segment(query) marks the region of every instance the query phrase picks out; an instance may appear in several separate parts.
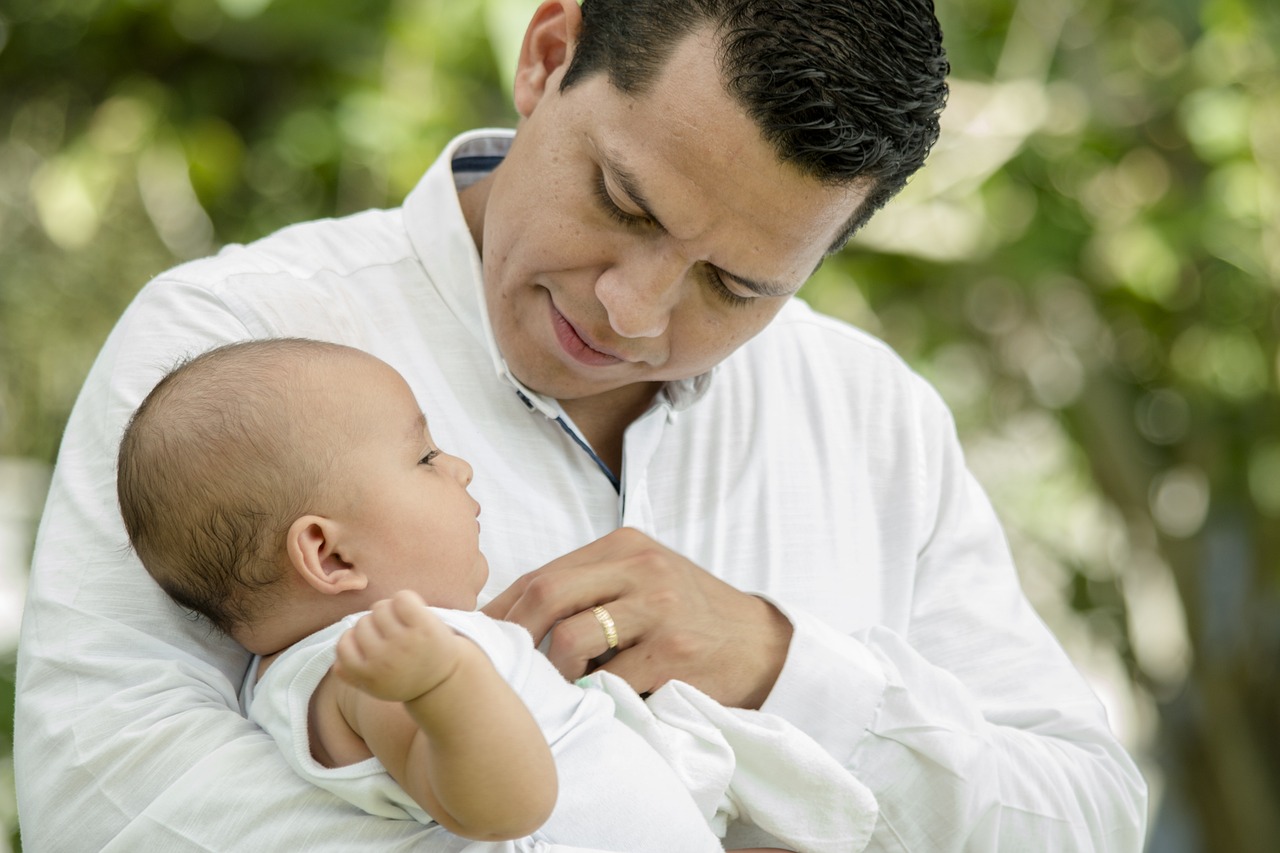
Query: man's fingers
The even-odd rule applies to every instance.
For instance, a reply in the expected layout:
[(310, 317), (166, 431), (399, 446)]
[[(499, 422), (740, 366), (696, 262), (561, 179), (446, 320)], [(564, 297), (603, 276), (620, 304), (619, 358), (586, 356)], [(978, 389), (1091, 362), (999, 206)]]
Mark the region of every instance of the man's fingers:
[(533, 574), (529, 573), (519, 578), (508, 587), (479, 609), (486, 615), (495, 619), (507, 621), (507, 615), (513, 605), (523, 595), (525, 587)]
[[(551, 578), (571, 579), (594, 574), (599, 569), (625, 558), (638, 546), (653, 546), (652, 540), (635, 530), (628, 528), (621, 528), (547, 563), (541, 567), (520, 577), (480, 609), (488, 616), (502, 620), (524, 622), (511, 616), (511, 611), (529, 595), (529, 586), (545, 584)], [(543, 600), (546, 589), (534, 589), (533, 601)], [(519, 609), (522, 614), (527, 614), (530, 604), (527, 600)], [(569, 610), (556, 618), (575, 611)], [(581, 589), (575, 593), (581, 598)]]
[(637, 693), (645, 696), (655, 691), (669, 679), (663, 677), (657, 667), (658, 664), (648, 652), (646, 646), (636, 646), (619, 652), (598, 668), (623, 678)]
[[(624, 649), (638, 642), (645, 631), (639, 613), (629, 610), (625, 602), (615, 600), (603, 606), (598, 616), (594, 607), (582, 610), (562, 620), (552, 628), (546, 656), (567, 679), (575, 679), (586, 673), (590, 663), (613, 649)], [(612, 626), (614, 643), (610, 645), (610, 636), (606, 626)]]
[[(791, 623), (777, 608), (760, 598), (738, 590), (637, 530), (622, 528), (525, 576), (485, 607), (486, 614), (523, 625), (539, 644), (550, 634), (547, 657), (566, 678), (577, 678), (595, 663), (625, 679), (640, 692), (651, 692), (672, 678), (687, 681), (723, 703), (739, 707), (759, 707), (773, 687), (787, 655), (792, 635)], [(611, 657), (602, 658), (609, 646), (604, 624), (592, 610), (601, 604), (612, 619), (619, 650)]]
[(502, 618), (523, 625), (533, 636), (538, 644), (557, 623), (600, 604), (625, 598), (634, 584), (625, 566), (611, 563), (557, 570), (542, 569), (532, 575), (524, 586), (523, 592), (510, 606)]

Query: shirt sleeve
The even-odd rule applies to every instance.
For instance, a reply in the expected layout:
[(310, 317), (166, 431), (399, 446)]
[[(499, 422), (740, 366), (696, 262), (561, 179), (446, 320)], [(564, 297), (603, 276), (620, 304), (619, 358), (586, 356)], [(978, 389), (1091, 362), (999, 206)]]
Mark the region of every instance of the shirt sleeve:
[(1147, 789), (1134, 764), (1110, 732), (1102, 707), (1021, 592), (1002, 529), (986, 496), (966, 468), (950, 415), (930, 388), (921, 392), (928, 416), (919, 454), (923, 516), (908, 628), (902, 633), (878, 626), (846, 636), (811, 615), (775, 601), (793, 622), (794, 636), (784, 670), (762, 710), (782, 716), (812, 736), (876, 794), (880, 813), (868, 850), (1140, 851), (1143, 847)]

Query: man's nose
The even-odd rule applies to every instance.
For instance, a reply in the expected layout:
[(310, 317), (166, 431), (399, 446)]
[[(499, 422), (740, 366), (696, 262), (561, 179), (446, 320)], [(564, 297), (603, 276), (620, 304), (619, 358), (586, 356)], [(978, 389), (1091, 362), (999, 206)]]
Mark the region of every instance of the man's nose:
[(663, 335), (668, 325), (671, 313), (679, 301), (689, 270), (685, 262), (671, 253), (660, 254), (646, 253), (615, 264), (604, 271), (597, 280), (596, 294), (607, 313), (611, 328), (620, 336), (628, 338), (653, 338)]

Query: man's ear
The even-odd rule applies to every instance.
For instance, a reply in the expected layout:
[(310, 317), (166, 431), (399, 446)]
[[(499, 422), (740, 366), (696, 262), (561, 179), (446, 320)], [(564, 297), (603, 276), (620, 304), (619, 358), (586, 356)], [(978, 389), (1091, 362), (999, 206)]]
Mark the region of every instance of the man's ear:
[(314, 514), (297, 518), (291, 525), (287, 535), (286, 547), (289, 560), (295, 571), (313, 588), (322, 594), (333, 595), (343, 592), (364, 590), (368, 584), (368, 578), (360, 569), (343, 559), (339, 547), (339, 525), (332, 520)]
[(545, 0), (535, 12), (526, 31), (519, 55), (514, 83), (514, 103), (519, 114), (527, 119), (548, 89), (548, 82), (558, 69), (566, 68), (580, 32), (582, 19), (577, 0)]

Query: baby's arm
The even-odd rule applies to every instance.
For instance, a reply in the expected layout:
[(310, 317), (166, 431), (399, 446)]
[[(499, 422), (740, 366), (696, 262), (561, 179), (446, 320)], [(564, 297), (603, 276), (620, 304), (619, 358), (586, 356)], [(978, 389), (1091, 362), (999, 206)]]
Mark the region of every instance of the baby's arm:
[(403, 591), (379, 603), (338, 641), (333, 696), (342, 717), (399, 784), (435, 820), (454, 834), (477, 840), (500, 840), (522, 837), (539, 828), (550, 815), (557, 796), (556, 770), (546, 739), (526, 707), (476, 644), (454, 632), (413, 592)]

